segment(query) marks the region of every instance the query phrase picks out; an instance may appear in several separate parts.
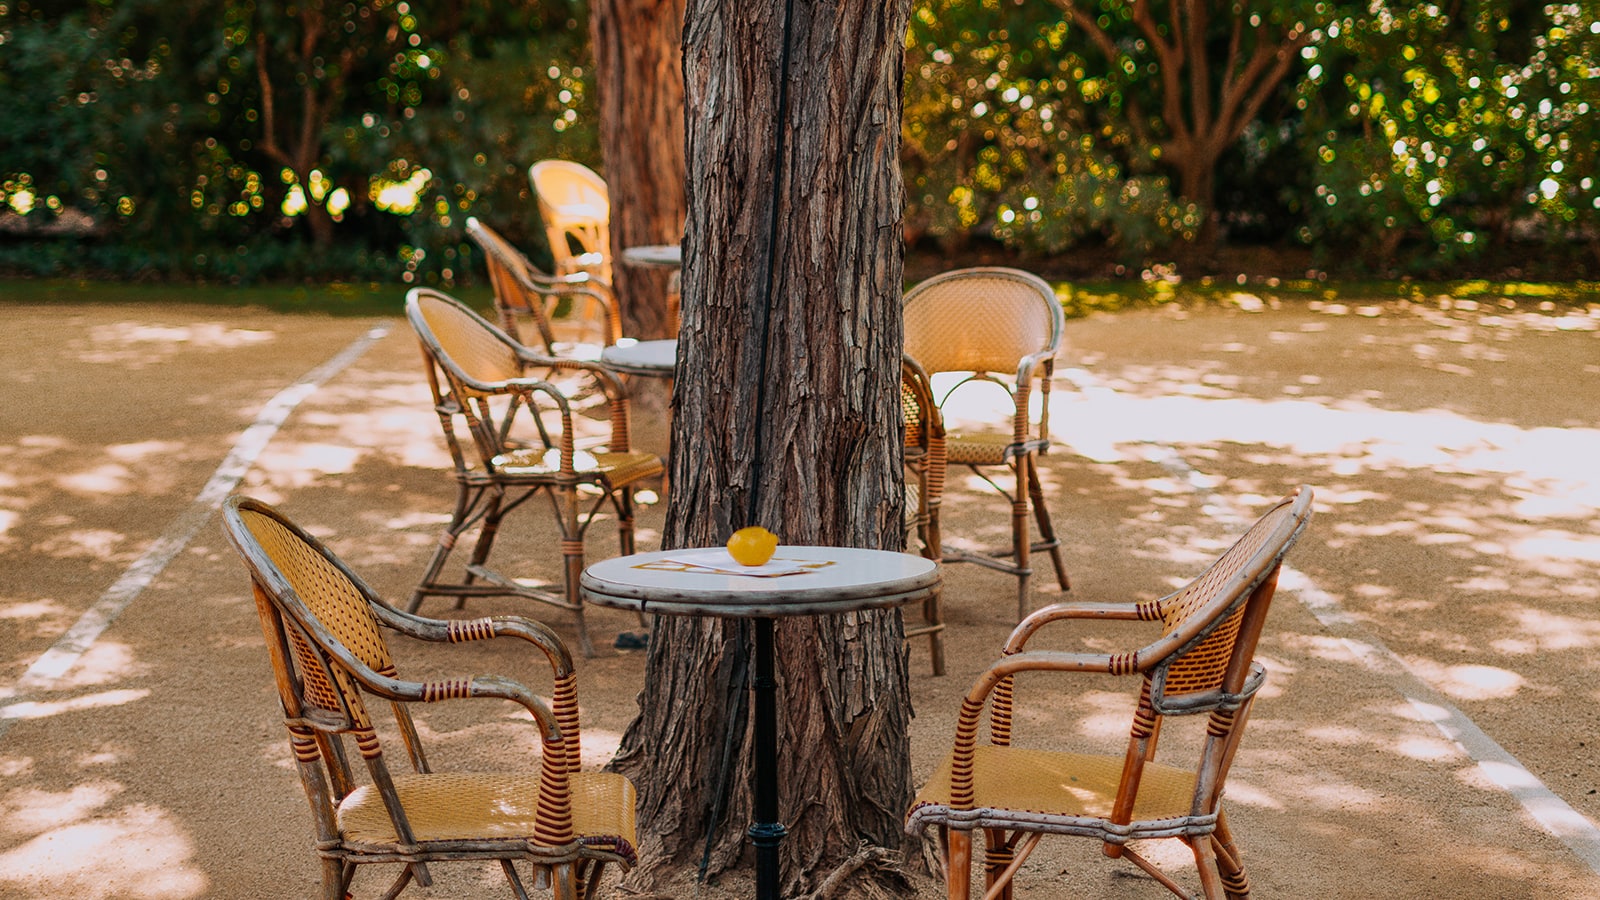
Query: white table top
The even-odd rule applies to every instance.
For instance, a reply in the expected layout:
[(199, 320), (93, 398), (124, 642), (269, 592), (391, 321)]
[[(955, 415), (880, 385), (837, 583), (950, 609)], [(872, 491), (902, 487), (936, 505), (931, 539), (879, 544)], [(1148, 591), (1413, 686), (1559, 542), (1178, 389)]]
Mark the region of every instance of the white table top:
[(600, 361), (610, 368), (629, 374), (665, 376), (670, 377), (675, 371), (677, 356), (677, 339), (668, 339), (641, 341), (623, 339), (616, 344), (605, 348), (600, 353)]
[(706, 550), (655, 551), (593, 563), (582, 574), (580, 583), (585, 602), (655, 614), (733, 617), (765, 617), (835, 613), (894, 606), (929, 598), (942, 581), (938, 566), (926, 558), (905, 553), (849, 548), (790, 546), (778, 546), (772, 563), (822, 564), (806, 573), (768, 577), (683, 570), (672, 565), (673, 558), (710, 552)]
[(642, 245), (628, 248), (622, 251), (622, 258), (625, 262), (637, 265), (678, 268), (682, 266), (682, 248), (680, 244), (664, 244), (662, 245)]

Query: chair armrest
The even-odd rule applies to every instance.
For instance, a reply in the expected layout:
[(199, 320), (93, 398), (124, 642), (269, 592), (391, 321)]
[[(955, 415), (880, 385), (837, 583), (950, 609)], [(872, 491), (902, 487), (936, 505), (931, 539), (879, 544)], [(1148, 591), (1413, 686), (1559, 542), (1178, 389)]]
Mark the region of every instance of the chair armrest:
[(630, 406), (627, 387), (617, 374), (599, 362), (543, 355), (527, 347), (518, 348), (518, 358), (528, 367), (582, 372), (591, 375), (607, 401), (607, 412), (611, 425), (611, 436), (607, 446), (612, 452), (625, 453), (631, 449), (630, 422)]
[(1128, 654), (1098, 654), (1055, 651), (1034, 651), (1009, 655), (995, 662), (979, 676), (963, 701), (957, 724), (952, 752), (951, 806), (957, 809), (971, 809), (973, 804), (973, 762), (981, 715), (993, 696), (990, 737), (995, 744), (1006, 745), (1010, 744), (1011, 690), (1015, 674), (1028, 671), (1125, 675), (1132, 672), (1126, 663), (1132, 656)]
[(1045, 625), (1062, 620), (1083, 619), (1107, 621), (1150, 621), (1160, 617), (1156, 603), (1096, 603), (1066, 602), (1048, 605), (1033, 612), (1015, 627), (1005, 645), (1004, 653), (1013, 654), (1022, 652), (1027, 641)]
[(384, 601), (380, 601), (372, 608), (381, 624), (409, 637), (430, 642), (462, 643), (504, 637), (519, 638), (537, 647), (549, 661), (554, 677), (558, 679), (572, 675), (575, 670), (571, 653), (553, 629), (541, 622), (526, 617), (502, 615), (468, 620), (448, 620), (428, 618), (405, 612)]

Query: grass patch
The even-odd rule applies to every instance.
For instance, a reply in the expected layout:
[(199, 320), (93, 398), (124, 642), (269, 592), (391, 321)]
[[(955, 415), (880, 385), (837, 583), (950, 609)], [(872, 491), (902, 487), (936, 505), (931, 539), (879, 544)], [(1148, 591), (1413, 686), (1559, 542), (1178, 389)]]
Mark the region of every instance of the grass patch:
[[(1097, 313), (1175, 305), (1186, 308), (1254, 308), (1301, 302), (1368, 304), (1400, 300), (1435, 303), (1445, 300), (1466, 300), (1499, 307), (1580, 308), (1600, 305), (1600, 282), (1545, 283), (1468, 280), (1445, 282), (1327, 282), (1310, 279), (1279, 279), (1275, 278), (1178, 280), (1156, 273), (1141, 280), (1058, 282), (1054, 285), (1068, 319)], [(401, 316), (406, 287), (391, 284), (261, 285), (250, 286), (117, 282), (74, 279), (0, 279), (0, 302), (55, 304), (116, 303), (168, 303), (263, 308), (279, 312), (298, 312), (348, 316)], [(453, 287), (447, 291), (481, 312), (492, 309), (492, 294), (488, 286)]]
[(1257, 308), (1285, 303), (1309, 302), (1370, 304), (1400, 300), (1433, 303), (1449, 300), (1467, 300), (1500, 307), (1577, 308), (1600, 306), (1600, 282), (1497, 282), (1474, 280), (1440, 282), (1394, 281), (1372, 282), (1330, 282), (1311, 279), (1281, 279), (1275, 278), (1178, 280), (1156, 273), (1137, 281), (1059, 282), (1054, 285), (1067, 318), (1077, 318), (1095, 313), (1175, 305), (1186, 308)]
[[(265, 285), (248, 286), (158, 283), (126, 283), (75, 279), (20, 279), (0, 281), (0, 302), (61, 305), (162, 303), (262, 308), (278, 312), (318, 313), (339, 316), (403, 316), (405, 287), (391, 284)], [(492, 306), (492, 296), (487, 287), (452, 288), (451, 294), (480, 310)]]

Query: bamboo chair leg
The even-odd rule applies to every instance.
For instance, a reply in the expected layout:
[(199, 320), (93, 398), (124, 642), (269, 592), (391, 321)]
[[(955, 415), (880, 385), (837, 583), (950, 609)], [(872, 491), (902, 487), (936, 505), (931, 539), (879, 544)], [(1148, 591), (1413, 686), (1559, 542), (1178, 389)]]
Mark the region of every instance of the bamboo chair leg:
[(931, 628), (929, 632), (931, 668), (933, 676), (944, 676), (946, 667), (941, 598), (940, 592), (936, 590), (923, 604), (926, 627)]
[[(471, 585), (476, 579), (472, 567), (483, 567), (489, 556), (498, 533), (499, 526), (505, 514), (501, 507), (504, 492), (497, 489), (492, 494), (488, 502), (488, 506), (480, 524), (478, 537), (475, 543), (463, 581), (464, 585)], [(456, 609), (462, 609), (465, 605), (467, 597), (463, 595), (457, 598)]]
[(1227, 900), (1248, 900), (1250, 893), (1249, 883), (1242, 861), (1241, 855), (1227, 822), (1225, 813), (1219, 812), (1217, 828), (1211, 838), (1217, 857)]
[(503, 871), (515, 894), (517, 900), (531, 900), (521, 879), (512, 862), (507, 859), (501, 859), (500, 863)]
[(551, 867), (551, 879), (552, 895), (555, 900), (577, 900), (577, 887), (573, 863), (571, 862)]
[(580, 581), (584, 564), (583, 532), (579, 519), (577, 491), (573, 488), (566, 488), (564, 492), (561, 516), (561, 524), (563, 533), (562, 548), (565, 569), (564, 576), (564, 595), (566, 603), (574, 612), (581, 651), (586, 658), (594, 658), (597, 654), (588, 632), (580, 590)]
[(341, 900), (345, 897), (346, 883), (344, 876), (344, 865), (342, 860), (325, 856), (322, 860), (322, 890), (323, 900)]
[(1223, 879), (1219, 867), (1218, 860), (1211, 838), (1207, 836), (1190, 842), (1194, 853), (1204, 895), (1209, 900), (1225, 900), (1226, 893)]
[(1017, 622), (1021, 621), (1028, 613), (1028, 586), (1031, 574), (1030, 561), (1031, 540), (1027, 520), (1029, 514), (1027, 454), (1013, 459), (1012, 466), (1016, 486), (1012, 506), (1012, 526), (1013, 554), (1018, 580)]
[(948, 842), (949, 854), (947, 870), (947, 888), (949, 900), (970, 900), (970, 887), (972, 856), (972, 836), (970, 831), (958, 829), (946, 829), (948, 833)]
[(1039, 474), (1036, 458), (1031, 455), (1028, 458), (1028, 490), (1038, 530), (1041, 537), (1040, 546), (1049, 553), (1056, 575), (1058, 585), (1062, 591), (1070, 590), (1069, 577), (1062, 558), (1060, 542), (1056, 534), (1048, 509)]
[(996, 900), (1012, 900), (1012, 886), (1011, 877), (1014, 873), (1016, 857), (1013, 847), (1006, 842), (1004, 830), (999, 829), (985, 829), (986, 843), (984, 862), (985, 886), (985, 898)]
[(458, 488), (455, 506), (450, 520), (438, 539), (434, 552), (406, 607), (406, 612), (415, 613), (423, 599), (432, 593), (432, 589), (461, 536), (468, 528), (473, 518), (472, 514), (483, 494), (483, 488), (471, 488), (461, 483)]

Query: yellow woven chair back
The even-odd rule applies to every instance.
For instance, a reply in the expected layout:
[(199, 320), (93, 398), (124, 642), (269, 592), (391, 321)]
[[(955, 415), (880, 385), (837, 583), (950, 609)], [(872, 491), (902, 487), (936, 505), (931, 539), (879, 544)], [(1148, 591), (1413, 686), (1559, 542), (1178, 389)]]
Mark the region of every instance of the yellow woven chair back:
[(467, 234), (484, 252), (501, 327), (516, 340), (522, 341), (516, 321), (517, 316), (528, 316), (533, 319), (541, 340), (547, 351), (554, 352), (555, 336), (550, 320), (556, 300), (554, 293), (544, 296), (536, 295), (530, 287), (550, 278), (529, 261), (527, 257), (496, 231), (473, 217), (469, 217), (466, 226)]
[[(334, 638), (372, 670), (391, 676), (396, 674), (393, 659), (363, 595), (342, 571), (278, 520), (251, 508), (240, 508), (239, 516), (267, 557), (305, 607)], [(302, 681), (302, 702), (319, 710), (347, 718), (347, 729), (366, 732), (372, 728), (358, 687), (343, 668), (323, 665), (321, 654), (314, 650), (299, 627), (288, 627), (290, 643)]]
[[(563, 160), (543, 160), (529, 167), (529, 176), (546, 229), (557, 274), (570, 274), (580, 271), (589, 271), (609, 281), (609, 193), (606, 183), (597, 173), (579, 163)], [(574, 255), (569, 241), (576, 241), (587, 259)]]
[(975, 371), (1014, 374), (1022, 357), (1043, 352), (1053, 353), (1059, 348), (1064, 319), (1053, 289), (1039, 277), (1016, 269), (986, 267), (948, 271), (912, 287), (903, 298), (905, 351), (929, 372)]
[(472, 380), (485, 383), (501, 382), (522, 376), (522, 368), (514, 352), (483, 321), (473, 317), (443, 295), (430, 289), (423, 288), (414, 290), (419, 311), (444, 355)]
[[(1163, 635), (1170, 635), (1194, 621), (1216, 615), (1218, 603), (1232, 602), (1238, 605), (1190, 643), (1189, 647), (1176, 653), (1170, 663), (1152, 673), (1152, 705), (1157, 712), (1170, 712), (1186, 698), (1196, 699), (1212, 696), (1223, 690), (1230, 665), (1243, 665), (1253, 656), (1254, 646), (1240, 647), (1241, 627), (1251, 599), (1249, 592), (1239, 593), (1236, 585), (1256, 582), (1275, 568), (1308, 519), (1308, 502), (1284, 501), (1260, 518), (1236, 543), (1195, 580), (1160, 602), (1158, 615), (1163, 624)], [(1262, 559), (1263, 549), (1279, 548), (1270, 559)], [(1259, 628), (1246, 636), (1252, 643), (1258, 635)]]

